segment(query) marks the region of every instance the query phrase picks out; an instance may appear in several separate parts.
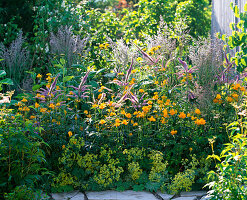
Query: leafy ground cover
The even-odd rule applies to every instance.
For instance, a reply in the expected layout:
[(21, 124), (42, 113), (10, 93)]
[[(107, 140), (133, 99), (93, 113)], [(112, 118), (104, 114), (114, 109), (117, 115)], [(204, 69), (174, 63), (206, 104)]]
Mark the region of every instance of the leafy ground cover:
[[(75, 189), (84, 190), (104, 190), (113, 189), (122, 191), (126, 189), (155, 191), (159, 190), (175, 193), (201, 188), (206, 184), (212, 189), (211, 194), (214, 199), (244, 199), (245, 195), (244, 185), (246, 175), (243, 167), (245, 163), (245, 102), (246, 89), (245, 54), (245, 13), (240, 14), (237, 7), (232, 7), (237, 17), (241, 19), (238, 26), (242, 31), (233, 30), (233, 36), (219, 36), (222, 40), (211, 41), (206, 37), (210, 28), (210, 5), (208, 1), (151, 1), (139, 0), (135, 5), (123, 0), (115, 7), (104, 7), (104, 3), (57, 1), (39, 1), (37, 5), (29, 2), (34, 13), (32, 33), (23, 27), (24, 33), (19, 32), (20, 21), (11, 20), (0, 31), (5, 32), (0, 48), (0, 64), (3, 69), (0, 73), (1, 94), (0, 127), (0, 173), (0, 193), (6, 199), (42, 199), (41, 193), (70, 191)], [(242, 51), (231, 58), (227, 51), (241, 45)], [(220, 194), (223, 187), (228, 193)], [(224, 143), (228, 143), (224, 151)], [(228, 130), (234, 130), (230, 135)], [(109, 5), (115, 4), (109, 1)]]

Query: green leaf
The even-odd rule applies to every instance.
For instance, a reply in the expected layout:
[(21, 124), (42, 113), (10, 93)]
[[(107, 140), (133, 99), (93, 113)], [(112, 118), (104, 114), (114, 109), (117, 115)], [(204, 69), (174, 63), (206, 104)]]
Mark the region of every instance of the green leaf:
[(37, 84), (36, 86), (35, 84), (32, 88), (33, 91), (35, 91), (42, 87), (42, 85)]
[(66, 62), (65, 59), (61, 58), (60, 61), (61, 64), (64, 65), (65, 65)]
[(0, 78), (6, 75), (6, 72), (4, 70), (0, 70)]
[(14, 85), (12, 80), (8, 78), (5, 79), (0, 81), (1, 84)]
[(84, 70), (85, 71), (88, 69), (84, 66), (79, 64), (74, 64), (70, 67), (77, 68), (79, 68)]
[(75, 77), (73, 76), (66, 76), (63, 78), (63, 82), (66, 82), (71, 80)]

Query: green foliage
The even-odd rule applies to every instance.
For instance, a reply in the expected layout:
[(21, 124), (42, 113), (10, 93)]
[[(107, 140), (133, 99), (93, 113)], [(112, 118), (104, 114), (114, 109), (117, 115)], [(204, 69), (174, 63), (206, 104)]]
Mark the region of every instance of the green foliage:
[(0, 90), (1, 92), (3, 88), (2, 87), (3, 83), (5, 85), (13, 85), (13, 81), (12, 80), (8, 78), (2, 79), (5, 75), (6, 77), (6, 72), (4, 70), (0, 70), (0, 78), (3, 80), (0, 80)]
[(247, 178), (246, 167), (247, 161), (246, 146), (247, 142), (246, 137), (246, 118), (244, 114), (244, 118), (240, 112), (239, 120), (231, 123), (227, 127), (229, 134), (229, 138), (230, 142), (225, 144), (225, 148), (221, 151), (220, 157), (216, 155), (209, 156), (208, 158), (212, 158), (216, 161), (220, 161), (216, 165), (216, 171), (211, 171), (208, 173), (208, 177), (211, 182), (205, 185), (210, 188), (208, 195), (212, 200), (225, 199), (233, 200), (236, 199), (243, 200), (247, 198), (246, 191), (246, 186), (245, 188)]
[(15, 115), (9, 110), (4, 107), (1, 109), (0, 122), (0, 144), (1, 142), (0, 153), (1, 157), (0, 158), (0, 170), (2, 175), (0, 179), (0, 189), (1, 193), (9, 191), (18, 185), (28, 184), (30, 188), (34, 187), (37, 182), (40, 178), (43, 173), (43, 175), (48, 171), (42, 166), (46, 162), (44, 153), (41, 149), (41, 145), (46, 145), (43, 140), (39, 135), (40, 131), (35, 128), (31, 122), (24, 119), (19, 114)]
[[(232, 30), (232, 34), (228, 38), (226, 35), (218, 36), (220, 38), (224, 41), (230, 49), (234, 49), (236, 50), (236, 54), (235, 55), (231, 60), (235, 62), (237, 69), (238, 72), (242, 72), (246, 69), (247, 65), (247, 58), (246, 53), (247, 55), (246, 41), (247, 33), (246, 35), (247, 21), (247, 11), (245, 8), (244, 12), (240, 13), (238, 6), (233, 6), (233, 3), (231, 3), (231, 8), (234, 13), (235, 16), (238, 20), (238, 22), (235, 26), (234, 22), (229, 25)], [(246, 4), (245, 7), (246, 9)]]

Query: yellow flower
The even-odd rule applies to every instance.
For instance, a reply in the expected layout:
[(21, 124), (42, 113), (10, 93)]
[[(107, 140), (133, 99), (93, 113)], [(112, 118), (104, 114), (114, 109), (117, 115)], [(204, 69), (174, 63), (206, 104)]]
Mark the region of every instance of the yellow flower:
[(59, 103), (57, 103), (56, 106), (57, 107), (61, 106), (61, 104)]
[(169, 113), (171, 114), (169, 115), (174, 115), (178, 112), (177, 111), (173, 109), (172, 110), (171, 109)]
[(166, 106), (170, 105), (170, 100), (168, 98), (165, 104)]
[(151, 101), (146, 102), (150, 105), (152, 105), (154, 103)]
[(26, 98), (24, 98), (20, 101), (24, 102), (24, 103), (28, 101)]
[(104, 49), (105, 45), (104, 47), (104, 44), (101, 44), (99, 45), (100, 49)]
[(144, 89), (139, 89), (139, 92), (144, 93)]
[(99, 109), (103, 109), (107, 106), (106, 105), (105, 103), (101, 103), (99, 106)]
[(218, 100), (221, 99), (221, 95), (219, 94), (217, 94), (216, 96), (216, 100), (217, 98)]
[(196, 108), (195, 113), (199, 115), (201, 114), (201, 111), (198, 109), (197, 110)]
[(156, 84), (156, 85), (160, 83), (157, 81), (155, 81), (154, 84)]
[(38, 73), (37, 78), (41, 79), (43, 77), (41, 76), (43, 75), (39, 74)]
[(97, 104), (93, 104), (92, 106), (93, 108), (97, 108), (99, 106)]
[(52, 103), (48, 106), (52, 109), (55, 109), (55, 105)]
[(129, 133), (129, 136), (132, 136), (133, 134), (134, 133)]
[(189, 150), (192, 151), (193, 150), (190, 146)]
[(163, 112), (163, 116), (166, 118), (169, 117), (167, 109), (165, 109), (161, 112)]
[(190, 117), (192, 115), (189, 113), (188, 112), (187, 117)]
[(138, 123), (134, 123), (133, 126), (138, 126)]
[(107, 49), (110, 45), (107, 43), (105, 45), (105, 49)]
[(142, 109), (145, 113), (149, 112), (150, 108), (147, 106), (143, 106)]
[(73, 136), (72, 135), (72, 132), (70, 130), (68, 133), (69, 137)]
[(154, 95), (152, 98), (152, 99), (156, 100), (160, 97), (158, 95)]
[(156, 120), (152, 115), (151, 117), (147, 119), (151, 122), (155, 122)]
[(62, 145), (62, 149), (66, 148), (65, 147), (65, 145)]
[(230, 103), (234, 101), (235, 100), (231, 97), (227, 97), (227, 101)]
[(53, 75), (50, 73), (45, 74), (48, 76), (49, 76)]
[(121, 120), (117, 118), (115, 121), (115, 123), (120, 123), (121, 121)]
[(35, 119), (37, 117), (35, 116), (30, 116), (30, 119)]
[(35, 108), (41, 107), (40, 106), (36, 101), (35, 106)]
[(235, 93), (231, 95), (233, 96), (232, 97), (236, 99), (237, 99), (239, 95)]
[(52, 119), (52, 122), (55, 123), (56, 121), (56, 119)]
[(87, 116), (88, 112), (87, 110), (86, 110), (84, 110), (84, 114), (86, 114)]
[(128, 112), (125, 116), (128, 118), (131, 118), (133, 116), (129, 113)]
[(179, 117), (179, 118), (183, 119), (186, 118), (186, 114), (184, 112), (180, 112)]
[(213, 101), (214, 103), (218, 103), (219, 101), (219, 100), (215, 98)]
[(75, 120), (79, 119), (77, 118), (79, 117), (75, 116)]
[(80, 131), (83, 131), (83, 126), (80, 126), (79, 130), (80, 128)]
[(128, 121), (127, 120), (123, 120), (122, 123), (122, 124), (127, 125), (128, 123)]
[(104, 120), (100, 120), (99, 124), (103, 125), (104, 124), (107, 122)]
[(195, 124), (200, 125), (205, 125), (206, 123), (206, 121), (202, 118), (200, 119), (196, 119)]
[(177, 134), (177, 130), (172, 130), (171, 133), (171, 135), (173, 135)]
[(48, 110), (45, 108), (41, 108), (40, 111), (42, 113), (44, 113)]

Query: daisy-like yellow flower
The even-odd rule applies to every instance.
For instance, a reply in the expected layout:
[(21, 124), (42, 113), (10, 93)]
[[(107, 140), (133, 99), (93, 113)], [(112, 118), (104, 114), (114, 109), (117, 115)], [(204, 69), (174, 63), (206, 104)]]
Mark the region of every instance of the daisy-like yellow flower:
[(41, 76), (43, 75), (39, 74), (38, 73), (37, 78), (41, 79), (43, 77)]
[(228, 102), (230, 103), (234, 101), (234, 99), (232, 97), (228, 96), (227, 99)]
[(172, 130), (171, 133), (171, 135), (173, 135), (177, 134), (177, 130)]
[(167, 118), (168, 117), (169, 117), (167, 109), (165, 109), (161, 112), (163, 112), (163, 117)]
[(99, 106), (99, 109), (103, 109), (107, 106), (106, 105), (105, 103), (101, 103)]
[(179, 117), (179, 118), (183, 119), (186, 118), (186, 114), (184, 112), (180, 112)]
[(152, 115), (151, 117), (147, 119), (151, 122), (155, 122), (156, 120)]
[(195, 124), (200, 125), (205, 125), (206, 123), (206, 121), (202, 118), (200, 119), (196, 119)]
[(219, 94), (217, 94), (216, 96), (216, 100), (217, 98), (218, 100), (221, 99), (221, 95)]
[(150, 108), (147, 106), (143, 106), (142, 108), (143, 112), (147, 113), (148, 111), (149, 113)]
[(52, 103), (51, 102), (49, 106), (51, 109), (55, 109), (55, 105)]
[(199, 115), (201, 114), (201, 111), (198, 109), (197, 110), (196, 108), (195, 113)]
[(36, 117), (37, 116), (32, 116), (34, 115), (30, 116), (30, 119), (35, 119)]
[(35, 103), (35, 108), (41, 107), (40, 106), (36, 101)]
[(131, 118), (133, 116), (129, 113), (128, 113), (124, 115), (128, 118)]
[(97, 104), (93, 104), (92, 106), (93, 108), (97, 108), (99, 106)]
[(26, 102), (27, 102), (29, 101), (25, 98), (24, 97), (21, 101), (25, 103)]
[(41, 108), (40, 111), (42, 113), (44, 113), (48, 110), (45, 108)]
[(144, 93), (144, 89), (139, 89), (140, 94), (141, 93)]
[(88, 110), (84, 110), (84, 114), (88, 115), (86, 114), (88, 114)]
[(73, 134), (70, 130), (68, 133), (68, 134), (70, 138)]
[(133, 123), (133, 126), (138, 126), (138, 123)]
[(127, 120), (123, 120), (122, 123), (122, 124), (127, 125), (128, 123), (128, 121)]
[(107, 122), (104, 120), (100, 120), (99, 124), (103, 125), (104, 124)]
[(169, 115), (175, 115), (177, 112), (177, 110), (171, 109), (169, 113), (171, 114)]

